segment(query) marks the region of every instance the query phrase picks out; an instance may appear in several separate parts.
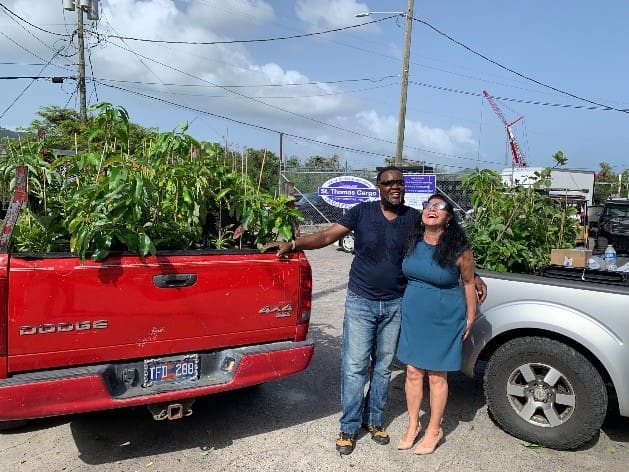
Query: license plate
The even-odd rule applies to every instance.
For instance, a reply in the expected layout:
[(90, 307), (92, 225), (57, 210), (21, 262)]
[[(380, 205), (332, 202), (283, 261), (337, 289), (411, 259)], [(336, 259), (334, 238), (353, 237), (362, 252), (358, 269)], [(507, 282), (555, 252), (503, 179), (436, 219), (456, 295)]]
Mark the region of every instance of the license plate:
[(193, 380), (197, 380), (199, 376), (198, 373), (198, 354), (193, 354), (181, 357), (172, 357), (144, 360), (144, 387), (160, 384)]

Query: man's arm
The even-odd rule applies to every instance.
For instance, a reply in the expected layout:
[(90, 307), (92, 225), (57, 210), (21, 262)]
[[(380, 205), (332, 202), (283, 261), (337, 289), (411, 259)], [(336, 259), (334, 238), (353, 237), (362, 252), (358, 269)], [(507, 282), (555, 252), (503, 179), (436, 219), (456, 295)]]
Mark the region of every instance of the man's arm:
[(318, 249), (329, 245), (338, 240), (342, 237), (350, 233), (350, 229), (337, 223), (335, 223), (326, 229), (296, 239), (292, 241), (277, 241), (266, 244), (263, 249), (263, 253), (272, 248), (277, 248), (277, 255), (280, 257), (291, 251), (300, 250), (305, 250)]

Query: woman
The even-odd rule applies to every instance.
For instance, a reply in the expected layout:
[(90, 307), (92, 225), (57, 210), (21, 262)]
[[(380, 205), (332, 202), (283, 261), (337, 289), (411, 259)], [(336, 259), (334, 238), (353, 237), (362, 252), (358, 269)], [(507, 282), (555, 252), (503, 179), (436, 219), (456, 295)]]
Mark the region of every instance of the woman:
[(475, 316), (476, 304), (473, 257), (464, 231), (456, 221), (452, 206), (442, 195), (434, 194), (424, 203), (420, 224), (411, 234), (402, 269), (409, 282), (402, 300), (402, 322), (397, 354), (398, 359), (407, 365), (405, 388), (408, 413), (408, 427), (399, 442), (398, 449), (411, 449), (420, 431), (419, 415), (423, 394), (423, 381), (427, 372), (430, 391), (430, 420), (423, 437), (415, 449), (416, 454), (431, 454), (444, 436), (440, 426), (448, 396), (447, 372), (460, 370), (462, 341), (467, 336)]

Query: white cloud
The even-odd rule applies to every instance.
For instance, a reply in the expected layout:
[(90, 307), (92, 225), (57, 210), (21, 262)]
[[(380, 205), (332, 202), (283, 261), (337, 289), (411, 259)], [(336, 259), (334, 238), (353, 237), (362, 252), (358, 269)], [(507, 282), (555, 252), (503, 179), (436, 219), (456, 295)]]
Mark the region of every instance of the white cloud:
[[(404, 156), (414, 160), (422, 160), (432, 164), (461, 166), (466, 164), (457, 159), (450, 159), (450, 156), (466, 157), (476, 152), (477, 144), (473, 138), (473, 134), (470, 129), (459, 126), (453, 126), (447, 129), (432, 127), (416, 120), (407, 119), (405, 127)], [(367, 135), (392, 142), (396, 142), (398, 118), (391, 115), (379, 115), (375, 110), (360, 112), (356, 114), (356, 122), (364, 131)], [(384, 143), (381, 146), (383, 153), (393, 154), (391, 146)]]
[(193, 25), (211, 30), (218, 33), (231, 33), (239, 31), (245, 34), (260, 26), (265, 24), (274, 19), (275, 14), (271, 5), (263, 0), (241, 0), (234, 2), (227, 2), (223, 0), (206, 1), (194, 0), (187, 0), (189, 4), (186, 13), (186, 17)]
[(295, 13), (298, 18), (306, 24), (310, 25), (310, 29), (333, 29), (359, 23), (356, 14), (369, 11), (368, 6), (364, 3), (358, 2), (355, 0), (297, 0), (295, 7)]
[[(111, 38), (109, 47), (93, 50), (94, 62), (98, 64), (98, 75), (126, 80), (189, 83), (208, 86), (217, 85), (249, 85), (253, 87), (235, 89), (217, 88), (196, 88), (194, 105), (221, 104), (223, 116), (231, 111), (246, 111), (251, 116), (283, 114), (279, 108), (311, 115), (323, 115), (338, 108), (342, 99), (332, 96), (324, 98), (320, 95), (333, 92), (333, 88), (325, 84), (281, 89), (281, 96), (293, 97), (292, 100), (268, 100), (274, 106), (266, 107), (261, 101), (278, 94), (278, 88), (252, 86), (263, 84), (277, 85), (313, 81), (307, 75), (295, 70), (285, 70), (277, 62), (258, 63), (244, 44), (221, 44), (208, 46), (156, 44)], [(187, 9), (177, 9), (171, 0), (152, 0), (140, 2), (136, 0), (109, 0), (103, 8), (102, 28), (113, 25), (110, 33), (117, 36), (197, 42), (226, 41), (233, 39), (247, 39), (252, 37), (251, 28), (273, 18), (273, 11), (266, 2), (252, 0), (235, 2), (191, 2)], [(180, 89), (170, 86), (169, 91), (179, 93)], [(233, 26), (231, 32), (225, 27), (225, 22)], [(207, 96), (206, 102), (201, 96), (204, 92)], [(134, 11), (136, 18), (130, 18)], [(235, 31), (241, 35), (234, 37)]]
[[(260, 37), (253, 31), (274, 26), (275, 14), (269, 2), (260, 0), (102, 0), (101, 19), (97, 26), (99, 40), (87, 33), (88, 55), (95, 77), (113, 79), (118, 81), (191, 84), (204, 85), (196, 88), (116, 82), (117, 86), (244, 122), (355, 149), (367, 150), (389, 156), (394, 153), (397, 130), (397, 115), (368, 109), (360, 95), (344, 94), (345, 85), (316, 84), (297, 87), (262, 87), (261, 84), (278, 85), (312, 82), (311, 74), (321, 79), (339, 77), (339, 70), (312, 59), (315, 67), (305, 71), (282, 62), (285, 43), (273, 45), (274, 49), (260, 49), (244, 44), (225, 44), (208, 46), (174, 45), (117, 39), (112, 36), (168, 40), (205, 42)], [(441, 158), (419, 150), (424, 149), (438, 153), (467, 155), (477, 147), (469, 128), (454, 126), (448, 129), (435, 128), (419, 121), (407, 120), (405, 153), (409, 158), (434, 162)], [(19, 42), (23, 49), (7, 41), (0, 41), (0, 49), (9, 60), (36, 61), (25, 49), (47, 60), (52, 54), (50, 46), (60, 47), (66, 41), (70, 53), (76, 52), (76, 43), (39, 32), (31, 36), (5, 15), (0, 15), (0, 31)], [(368, 10), (367, 6), (354, 0), (297, 0), (295, 9), (301, 19), (318, 25), (319, 29), (351, 24), (357, 12)], [(4, 0), (7, 7), (42, 28), (70, 34), (75, 28), (76, 12), (62, 12), (60, 2), (43, 2), (35, 9), (31, 0)], [(154, 102), (139, 99), (135, 107), (149, 110), (141, 120), (132, 112), (132, 118), (147, 126), (158, 126), (170, 130), (181, 118), (170, 105), (162, 105), (158, 114)], [(74, 82), (69, 82), (55, 89), (58, 96), (40, 97), (40, 106), (54, 103), (62, 106), (75, 96)], [(118, 96), (108, 87), (98, 85), (99, 97), (127, 107), (134, 102), (133, 95)], [(67, 64), (65, 69), (51, 65), (43, 74), (76, 75), (73, 55), (52, 62)], [(216, 134), (237, 125), (214, 121), (212, 131)], [(341, 152), (333, 148), (319, 148), (313, 154)], [(210, 86), (211, 84), (249, 86), (229, 89)], [(259, 51), (271, 52), (272, 59), (256, 57)], [(183, 118), (194, 120), (203, 115), (190, 112)], [(368, 162), (382, 164), (382, 157), (374, 157)], [(263, 146), (257, 142), (246, 142), (250, 146)], [(338, 128), (356, 131), (349, 134)], [(13, 116), (7, 115), (6, 119), (17, 121)], [(199, 139), (217, 139), (200, 135)]]

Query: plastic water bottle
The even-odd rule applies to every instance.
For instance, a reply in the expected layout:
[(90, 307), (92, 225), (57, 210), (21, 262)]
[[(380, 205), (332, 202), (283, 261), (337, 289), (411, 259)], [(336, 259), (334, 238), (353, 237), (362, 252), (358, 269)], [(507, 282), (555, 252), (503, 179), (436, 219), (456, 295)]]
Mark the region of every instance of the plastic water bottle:
[(616, 252), (613, 245), (609, 244), (606, 249), (604, 253), (605, 266), (607, 270), (614, 271), (617, 269), (617, 265)]

